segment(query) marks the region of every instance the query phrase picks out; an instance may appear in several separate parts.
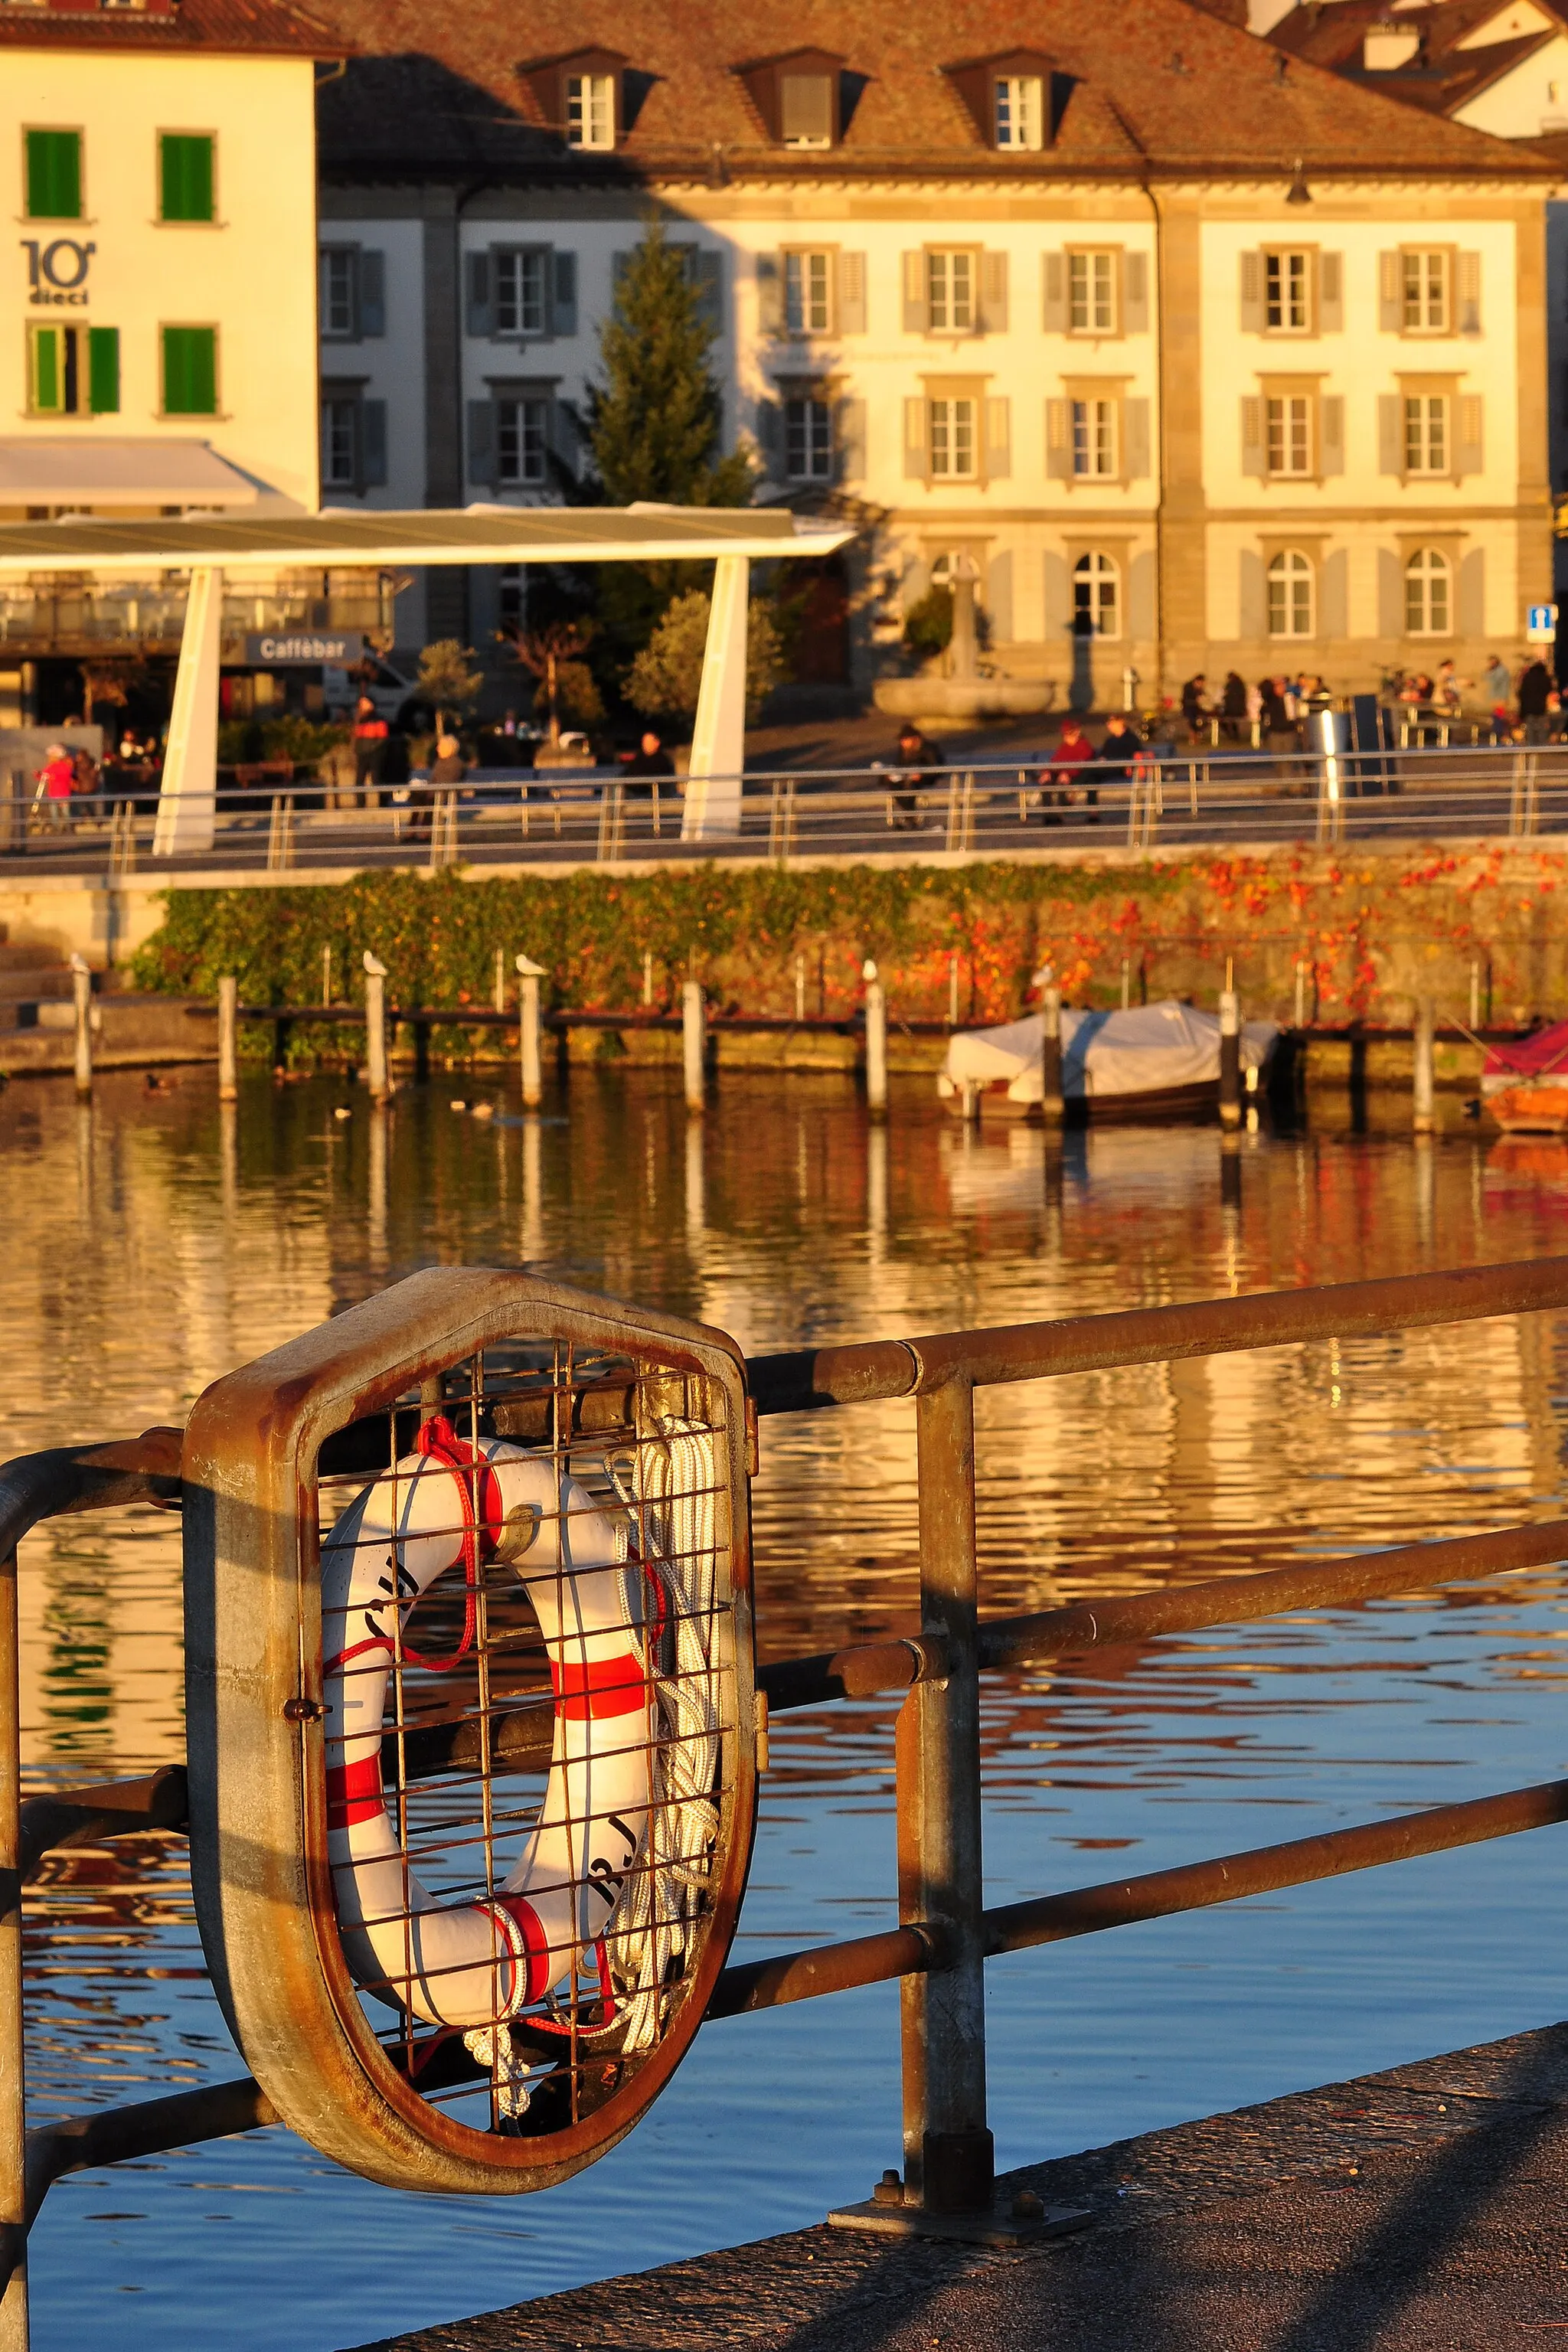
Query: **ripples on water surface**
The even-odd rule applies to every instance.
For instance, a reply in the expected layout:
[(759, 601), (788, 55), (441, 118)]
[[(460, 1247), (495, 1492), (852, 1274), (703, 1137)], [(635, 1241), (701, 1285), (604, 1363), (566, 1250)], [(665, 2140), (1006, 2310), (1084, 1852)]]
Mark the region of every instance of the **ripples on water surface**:
[[(1222, 1206), (1215, 1131), (1110, 1132), (1068, 1143), (1058, 1203), (1047, 1201), (1040, 1135), (964, 1138), (913, 1087), (878, 1135), (837, 1081), (731, 1079), (698, 1131), (662, 1077), (579, 1076), (542, 1127), (482, 1127), (448, 1110), (445, 1084), (399, 1097), (383, 1155), (363, 1102), (336, 1122), (342, 1083), (251, 1088), (226, 1122), (209, 1073), (185, 1074), (167, 1098), (110, 1077), (89, 1111), (54, 1081), (12, 1087), (0, 1108), (5, 1454), (183, 1418), (206, 1381), (424, 1263), (517, 1263), (727, 1328), (750, 1349), (1047, 1317), (1568, 1248), (1568, 1150), (1329, 1133), (1247, 1141), (1241, 1212)], [(647, 2121), (611, 2157), (566, 2189), (516, 2201), (406, 2200), (352, 2179), (279, 2130), (71, 2180), (54, 2189), (33, 2241), (35, 2343), (45, 2352), (94, 2345), (331, 2348), (819, 2218), (898, 2158), (897, 1996), (889, 1986), (710, 2028)], [(1563, 1578), (1552, 1570), (1423, 1598), (1201, 1635), (986, 1683), (987, 1894), (997, 1902), (1563, 1772)], [(1562, 1328), (1545, 1317), (1089, 1376), (980, 1395), (983, 1607), (1005, 1612), (1331, 1549), (1479, 1528), (1562, 1507)], [(1549, 1832), (991, 1964), (991, 2115), (1005, 2165), (1558, 2018), (1565, 1912), (1556, 1840)], [(28, 1907), (30, 2095), (40, 2116), (233, 2074), (237, 2063), (204, 1977), (179, 1840), (54, 1857)], [(134, 1511), (68, 1519), (39, 1531), (23, 1554), (24, 1752), (35, 1783), (136, 1769), (182, 1755), (178, 1522)], [(763, 1654), (781, 1656), (912, 1620), (913, 1412), (889, 1404), (766, 1423), (754, 1500)], [(890, 1711), (869, 1704), (778, 1719), (738, 1957), (871, 1930), (894, 1917)]]

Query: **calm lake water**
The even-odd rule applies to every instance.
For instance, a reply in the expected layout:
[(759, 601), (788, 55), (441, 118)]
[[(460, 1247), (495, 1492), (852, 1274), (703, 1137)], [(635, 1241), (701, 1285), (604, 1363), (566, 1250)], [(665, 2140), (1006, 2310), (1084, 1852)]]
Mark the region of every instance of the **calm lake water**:
[[(519, 1263), (724, 1327), (752, 1349), (1074, 1313), (1568, 1250), (1568, 1148), (1346, 1132), (1336, 1103), (1299, 1137), (1247, 1139), (1241, 1208), (1222, 1204), (1216, 1131), (1109, 1132), (1068, 1142), (1059, 1201), (1047, 1202), (1039, 1134), (964, 1136), (912, 1082), (879, 1135), (837, 1079), (729, 1078), (699, 1131), (662, 1074), (576, 1076), (541, 1125), (476, 1125), (448, 1097), (499, 1097), (500, 1082), (445, 1081), (399, 1096), (385, 1136), (342, 1082), (251, 1083), (230, 1118), (205, 1071), (150, 1097), (139, 1079), (107, 1077), (88, 1110), (58, 1082), (14, 1085), (0, 1101), (0, 1307), (12, 1376), (0, 1398), (5, 1454), (182, 1419), (205, 1382), (423, 1264)], [(888, 1986), (711, 2027), (632, 2139), (567, 2188), (516, 2201), (408, 2199), (360, 2182), (279, 2130), (68, 2181), (53, 2191), (32, 2243), (36, 2346), (276, 2347), (321, 2352), (816, 2220), (898, 2159), (897, 1990)], [(1352, 1612), (1323, 1612), (987, 1682), (987, 1896), (1004, 1901), (1568, 1771), (1564, 1575), (1545, 1571)], [(1565, 1331), (1549, 1317), (1078, 1378), (980, 1396), (983, 1607), (1009, 1611), (1324, 1550), (1477, 1529), (1563, 1508)], [(1559, 2018), (1568, 1905), (1550, 1832), (993, 1963), (989, 1978), (993, 2127), (1005, 2166)], [(39, 2116), (160, 2092), (239, 2071), (203, 1971), (180, 1840), (56, 1857), (28, 1905), (30, 2094)], [(178, 1522), (148, 1510), (74, 1517), (39, 1531), (22, 1553), (24, 1756), (35, 1785), (137, 1769), (183, 1755)], [(915, 1595), (912, 1408), (893, 1404), (765, 1423), (754, 1504), (763, 1654), (781, 1656), (910, 1621)], [(778, 1718), (737, 1958), (870, 1931), (894, 1919), (890, 1708), (868, 1704)]]

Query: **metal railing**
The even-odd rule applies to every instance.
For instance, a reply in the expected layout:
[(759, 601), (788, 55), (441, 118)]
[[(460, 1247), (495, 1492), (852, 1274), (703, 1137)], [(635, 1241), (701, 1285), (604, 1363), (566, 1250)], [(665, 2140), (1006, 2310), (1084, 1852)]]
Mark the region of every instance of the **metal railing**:
[(746, 773), (735, 825), (685, 839), (679, 788), (600, 772), (473, 771), (462, 786), (413, 784), (359, 793), (347, 784), (263, 777), (216, 790), (212, 848), (154, 857), (157, 787), (138, 783), (50, 805), (23, 772), (0, 777), (0, 873), (340, 870), (393, 867), (744, 858), (785, 866), (799, 858), (898, 859), (931, 854), (986, 856), (1123, 845), (1138, 850), (1241, 842), (1263, 846), (1378, 839), (1528, 837), (1568, 830), (1568, 744), (1479, 746), (1317, 754), (1151, 748), (1129, 757), (1062, 771), (1044, 750), (999, 762), (929, 770), (910, 781), (861, 770)]
[[(725, 1969), (706, 2015), (732, 2017), (881, 1980), (902, 1979), (903, 2161), (884, 2178), (877, 2218), (896, 2226), (984, 2229), (992, 2200), (994, 2159), (986, 2114), (984, 1962), (990, 1957), (1568, 1821), (1568, 1779), (987, 1909), (984, 1898), (978, 1676), (1122, 1643), (1515, 1572), (1568, 1559), (1568, 1520), (1555, 1519), (995, 1619), (978, 1616), (974, 1391), (991, 1385), (1568, 1307), (1568, 1257), (759, 1357), (746, 1370), (760, 1417), (908, 1399), (916, 1416), (921, 1630), (762, 1667), (757, 1689), (774, 1713), (885, 1693), (901, 1696), (895, 1738), (900, 1924), (883, 1932)], [(56, 2122), (24, 2137), (21, 1888), (50, 1850), (187, 1824), (184, 1769), (20, 1800), (16, 1546), (42, 1519), (90, 1508), (180, 1500), (181, 1432), (157, 1428), (135, 1441), (25, 1456), (0, 1469), (0, 2346), (13, 2352), (26, 2344), (26, 2235), (49, 2185), (65, 2174), (272, 2123), (276, 2113), (248, 2078)], [(612, 1378), (581, 1402), (584, 1428), (616, 1425), (626, 1404)], [(462, 1727), (428, 1733), (408, 1775), (440, 1772)], [(488, 1736), (505, 1752), (509, 1717), (495, 1712)]]

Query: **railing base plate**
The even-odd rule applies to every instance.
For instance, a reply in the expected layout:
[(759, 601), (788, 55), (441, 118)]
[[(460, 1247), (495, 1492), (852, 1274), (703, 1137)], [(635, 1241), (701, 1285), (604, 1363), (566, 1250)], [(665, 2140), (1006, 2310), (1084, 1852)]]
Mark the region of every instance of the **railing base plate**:
[(1014, 2210), (1018, 2200), (1013, 2192), (1002, 2191), (988, 2209), (967, 2213), (942, 2212), (874, 2198), (831, 2211), (826, 2218), (830, 2227), (871, 2232), (891, 2238), (952, 2241), (1000, 2247), (1031, 2243), (1069, 2235), (1091, 2226), (1093, 2216), (1087, 2209), (1062, 2205), (1044, 2206), (1033, 2200), (1033, 2210)]

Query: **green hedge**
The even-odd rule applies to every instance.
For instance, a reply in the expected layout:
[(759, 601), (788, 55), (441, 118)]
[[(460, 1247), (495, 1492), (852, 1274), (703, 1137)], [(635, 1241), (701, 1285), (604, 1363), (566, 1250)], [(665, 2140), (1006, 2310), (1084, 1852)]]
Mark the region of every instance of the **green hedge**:
[(550, 971), (552, 1002), (579, 1009), (623, 1009), (641, 1002), (645, 953), (655, 959), (657, 1001), (665, 1002), (693, 960), (717, 994), (745, 1003), (748, 983), (792, 987), (795, 954), (810, 950), (814, 993), (821, 973), (830, 1002), (853, 1001), (867, 954), (896, 966), (942, 962), (955, 950), (974, 966), (987, 1001), (1026, 982), (1044, 907), (1167, 895), (1182, 884), (1176, 868), (1124, 871), (977, 864), (957, 868), (729, 869), (710, 864), (629, 877), (580, 871), (564, 877), (468, 881), (456, 873), (363, 875), (341, 885), (226, 891), (171, 890), (163, 928), (133, 959), (133, 984), (145, 990), (212, 995), (221, 974), (237, 974), (244, 1002), (308, 1004), (320, 999), (323, 949), (332, 949), (334, 995), (358, 1000), (363, 950), (372, 949), (388, 966), (394, 997), (410, 1004), (489, 1003), (495, 952), (525, 950)]

